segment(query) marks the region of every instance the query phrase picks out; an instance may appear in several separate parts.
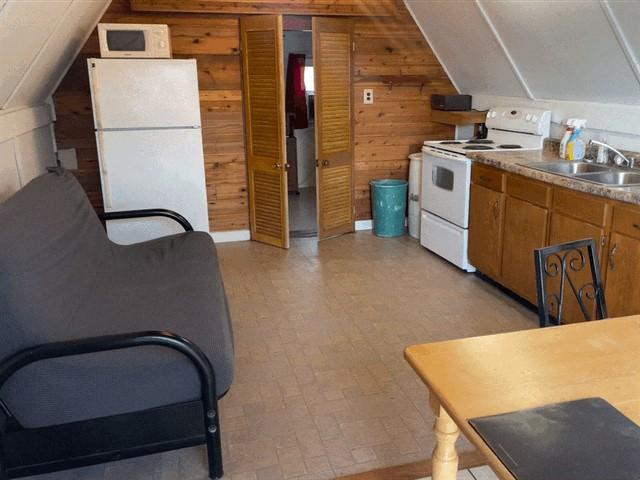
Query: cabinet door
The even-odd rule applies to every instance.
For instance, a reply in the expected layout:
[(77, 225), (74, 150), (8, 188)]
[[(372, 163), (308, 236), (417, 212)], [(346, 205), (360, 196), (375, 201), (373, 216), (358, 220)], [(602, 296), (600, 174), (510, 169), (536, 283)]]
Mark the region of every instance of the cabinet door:
[(468, 253), (471, 264), (480, 271), (494, 278), (499, 277), (501, 272), (502, 240), (502, 229), (504, 214), (505, 194), (477, 185), (472, 183), (471, 188), (469, 239)]
[[(603, 256), (605, 233), (604, 229), (576, 219), (557, 213), (552, 213), (549, 238), (549, 244), (554, 245), (589, 238), (595, 241), (601, 265)], [(563, 308), (563, 323), (572, 323), (585, 320), (578, 303), (568, 284), (565, 284), (565, 296)], [(588, 267), (579, 272), (575, 272), (571, 277), (577, 288), (592, 282), (591, 273)], [(585, 297), (584, 302), (591, 319), (595, 319), (596, 304)], [(549, 279), (548, 287), (550, 292), (558, 293), (559, 283), (554, 279)], [(584, 259), (588, 262), (588, 256)]]
[(609, 244), (609, 252), (607, 266), (607, 277), (605, 291), (609, 317), (625, 316), (640, 313), (640, 291), (636, 288), (638, 278), (640, 278), (640, 240), (613, 232)]
[(536, 282), (534, 260), (534, 250), (545, 245), (548, 220), (548, 210), (512, 197), (507, 197), (505, 215), (503, 242), (502, 275), (504, 284), (521, 296), (533, 303), (537, 304)]

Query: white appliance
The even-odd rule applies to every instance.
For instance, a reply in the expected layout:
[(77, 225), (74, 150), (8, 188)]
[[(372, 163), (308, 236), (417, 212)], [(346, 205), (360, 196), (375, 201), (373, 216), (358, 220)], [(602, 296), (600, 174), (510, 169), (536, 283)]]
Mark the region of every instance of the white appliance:
[(423, 151), (421, 210), (421, 227), (420, 240), (422, 245), (464, 270), (472, 273), (476, 269), (469, 263), (467, 255), (469, 218), (469, 206), (471, 171), (471, 159), (466, 156), (470, 153), (481, 151), (499, 151), (504, 152), (542, 149), (545, 139), (549, 136), (551, 112), (545, 110), (499, 107), (488, 111), (486, 121), (488, 132), (486, 139), (431, 141), (424, 142)]
[(168, 24), (123, 24), (101, 23), (98, 26), (98, 34), (101, 58), (171, 58), (171, 42)]
[[(209, 231), (196, 60), (180, 60), (89, 59), (88, 64), (102, 188), (105, 212), (152, 208), (164, 208), (176, 211), (186, 217), (196, 230)], [(122, 244), (130, 244), (180, 232), (181, 228), (168, 218), (151, 218), (108, 221), (107, 232), (112, 241)]]

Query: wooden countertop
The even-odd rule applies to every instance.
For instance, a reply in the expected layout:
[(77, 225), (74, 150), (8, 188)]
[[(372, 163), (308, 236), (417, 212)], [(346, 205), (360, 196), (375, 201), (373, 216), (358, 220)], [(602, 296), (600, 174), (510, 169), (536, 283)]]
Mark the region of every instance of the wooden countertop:
[(558, 157), (557, 144), (547, 142), (542, 150), (528, 151), (475, 152), (468, 155), (474, 162), (489, 165), (513, 173), (562, 187), (598, 196), (632, 204), (640, 205), (640, 187), (614, 187), (587, 182), (577, 179), (527, 168), (522, 165), (544, 162), (563, 161)]

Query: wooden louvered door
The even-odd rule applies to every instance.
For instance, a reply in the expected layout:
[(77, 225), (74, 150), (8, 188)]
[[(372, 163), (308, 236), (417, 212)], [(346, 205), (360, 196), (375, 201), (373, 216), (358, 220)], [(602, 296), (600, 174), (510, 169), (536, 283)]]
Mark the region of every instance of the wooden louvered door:
[(313, 52), (315, 75), (316, 137), (318, 220), (318, 238), (322, 239), (354, 231), (353, 147), (352, 112), (352, 21), (347, 19), (313, 17)]
[(243, 81), (250, 204), (251, 239), (284, 248), (289, 248), (289, 241), (285, 120), (282, 16), (261, 15), (245, 17), (240, 19), (243, 62)]

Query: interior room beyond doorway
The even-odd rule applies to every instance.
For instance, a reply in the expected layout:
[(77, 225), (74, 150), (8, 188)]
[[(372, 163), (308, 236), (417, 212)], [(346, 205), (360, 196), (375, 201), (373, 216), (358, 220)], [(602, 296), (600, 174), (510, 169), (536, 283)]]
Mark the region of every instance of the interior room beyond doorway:
[(308, 29), (294, 25), (292, 28), (304, 28), (288, 30), (285, 21), (284, 44), (284, 55), (286, 99), (287, 139), (287, 162), (290, 166), (288, 174), (289, 210), (290, 237), (309, 237), (317, 235), (316, 173), (315, 156), (314, 80), (313, 61), (313, 39), (309, 20)]

